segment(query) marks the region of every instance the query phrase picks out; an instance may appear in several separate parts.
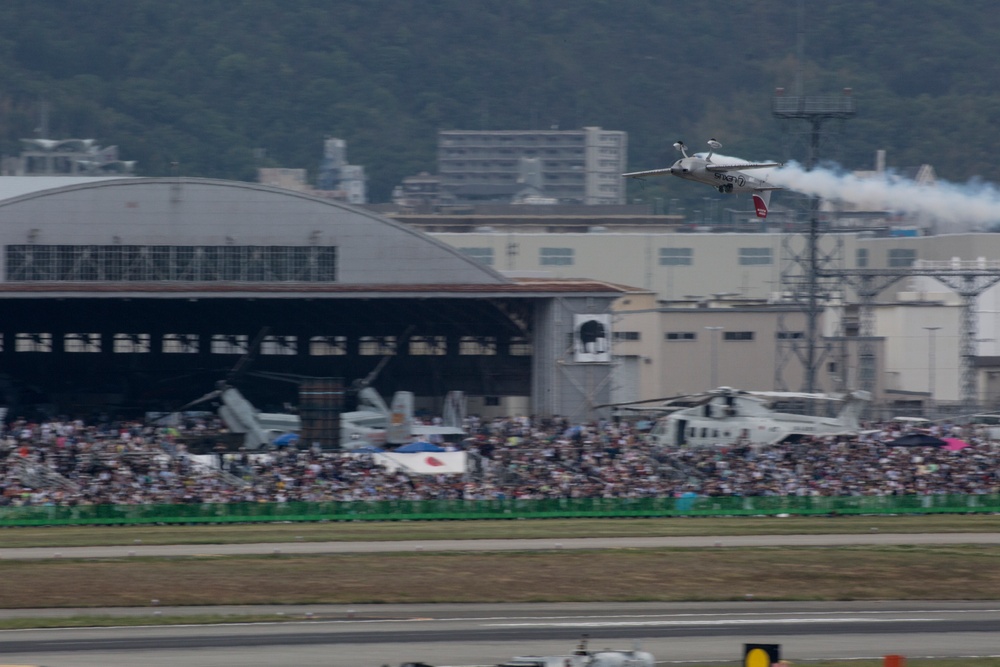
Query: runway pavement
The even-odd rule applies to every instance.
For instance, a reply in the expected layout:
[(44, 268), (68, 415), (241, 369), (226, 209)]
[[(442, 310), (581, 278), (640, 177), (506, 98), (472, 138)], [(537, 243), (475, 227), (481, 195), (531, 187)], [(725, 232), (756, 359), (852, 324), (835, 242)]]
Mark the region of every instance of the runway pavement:
[(147, 545), (139, 544), (115, 546), (8, 548), (0, 549), (0, 560), (18, 559), (77, 558), (162, 557), (285, 554), (332, 554), (428, 551), (514, 551), (566, 549), (575, 550), (629, 548), (695, 548), (718, 547), (811, 546), (972, 544), (1000, 544), (1000, 533), (888, 533), (871, 532), (856, 534), (711, 536), (649, 537), (621, 537), (538, 539), (429, 540), (419, 541), (296, 542), (204, 545)]
[(317, 607), (317, 620), (286, 624), (11, 631), (0, 632), (0, 662), (46, 665), (50, 667), (113, 667), (140, 662), (147, 667), (302, 665), (350, 666), (394, 664), (417, 659), (433, 665), (494, 665), (517, 654), (551, 654), (571, 651), (582, 632), (591, 635), (591, 648), (630, 648), (637, 639), (662, 662), (713, 662), (738, 660), (745, 642), (773, 642), (783, 645), (783, 657), (790, 660), (872, 657), (898, 652), (909, 657), (993, 655), (1000, 644), (1000, 604), (988, 602), (744, 603), (688, 603), (501, 605), (406, 605), (358, 607), (352, 617), (321, 619)]

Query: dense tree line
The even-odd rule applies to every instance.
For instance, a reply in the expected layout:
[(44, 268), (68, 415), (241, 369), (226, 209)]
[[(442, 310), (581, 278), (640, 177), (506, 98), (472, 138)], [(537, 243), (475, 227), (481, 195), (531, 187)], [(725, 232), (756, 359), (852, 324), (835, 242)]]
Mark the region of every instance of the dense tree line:
[(104, 144), (118, 144), (124, 158), (138, 160), (143, 175), (167, 175), (174, 161), (182, 174), (251, 180), (257, 166), (317, 167), (324, 136), (346, 138), (351, 162), (367, 166), (373, 199), (384, 200), (404, 175), (435, 170), (437, 130), (600, 126), (629, 131), (631, 166), (648, 169), (673, 159), (671, 144), (679, 137), (698, 147), (714, 136), (735, 154), (751, 158), (802, 158), (801, 126), (772, 119), (769, 101), (776, 85), (792, 90), (799, 72), (807, 94), (836, 94), (851, 86), (860, 112), (824, 144), (824, 153), (851, 168), (871, 167), (875, 148), (887, 148), (891, 165), (903, 166), (931, 162), (943, 178), (960, 181), (975, 177), (1000, 182), (1000, 95), (994, 82), (1000, 81), (1000, 14), (989, 0), (831, 0), (805, 3), (804, 63), (797, 62), (798, 6), (789, 0), (744, 0), (734, 3), (646, 0), (207, 0), (75, 0), (71, 2), (6, 1), (0, 4), (0, 153), (17, 153), (19, 138), (33, 136), (43, 100), (49, 104), (52, 137), (94, 137)]

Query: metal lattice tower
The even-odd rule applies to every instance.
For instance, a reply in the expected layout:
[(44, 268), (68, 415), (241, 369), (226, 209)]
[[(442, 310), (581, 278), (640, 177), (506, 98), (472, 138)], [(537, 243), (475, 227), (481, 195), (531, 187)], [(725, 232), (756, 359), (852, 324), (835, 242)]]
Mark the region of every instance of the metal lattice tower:
[(961, 399), (964, 410), (974, 412), (978, 404), (978, 392), (975, 366), (977, 322), (976, 300), (980, 294), (1000, 282), (1000, 261), (982, 259), (970, 261), (957, 259), (949, 261), (934, 261), (920, 260), (911, 267), (894, 269), (858, 269), (834, 271), (825, 275), (839, 278), (856, 290), (860, 304), (859, 321), (859, 387), (874, 394), (877, 388), (875, 346), (875, 325), (874, 306), (876, 295), (902, 278), (920, 276), (932, 277), (953, 290), (963, 299), (959, 334), (960, 338)]
[[(806, 314), (807, 328), (803, 341), (797, 341), (785, 331), (783, 320), (779, 321), (779, 332), (777, 343), (775, 385), (780, 389), (786, 388), (782, 374), (791, 358), (797, 358), (802, 364), (804, 372), (803, 391), (811, 393), (816, 391), (817, 370), (823, 359), (820, 353), (818, 322), (828, 287), (821, 284), (821, 274), (829, 268), (835, 255), (822, 255), (820, 250), (819, 197), (811, 197), (809, 209), (809, 224), (804, 251), (800, 253), (789, 253), (790, 270), (782, 274), (782, 291), (788, 293), (793, 303), (799, 305)], [(806, 169), (811, 172), (818, 160), (820, 140), (824, 122), (852, 118), (857, 111), (850, 89), (845, 89), (843, 96), (785, 96), (783, 89), (779, 89), (772, 101), (772, 114), (780, 120), (805, 120), (810, 124), (809, 147)]]

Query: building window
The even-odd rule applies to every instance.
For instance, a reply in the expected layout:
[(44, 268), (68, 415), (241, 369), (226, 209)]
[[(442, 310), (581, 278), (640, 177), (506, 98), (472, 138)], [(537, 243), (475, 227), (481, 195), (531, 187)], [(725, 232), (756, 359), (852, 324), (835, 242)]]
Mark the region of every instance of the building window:
[(133, 334), (123, 333), (115, 333), (113, 339), (113, 353), (148, 353), (151, 351), (150, 334), (146, 333)]
[(492, 356), (497, 354), (497, 341), (496, 337), (490, 336), (461, 336), (459, 343), (459, 354), (469, 356)]
[(494, 249), (489, 247), (463, 247), (458, 249), (467, 256), (485, 265), (490, 266), (494, 266)]
[(739, 248), (739, 264), (744, 266), (757, 265), (772, 265), (772, 249), (768, 247), (748, 247), (746, 248)]
[(447, 352), (447, 341), (445, 336), (441, 335), (429, 335), (425, 336), (414, 336), (409, 339), (409, 354), (412, 356), (444, 356)]
[(336, 282), (337, 248), (332, 246), (258, 246), (78, 245), (47, 245), (32, 244), (5, 246), (5, 279), (14, 282), (51, 281), (100, 282)]
[(52, 352), (52, 334), (48, 333), (17, 333), (15, 337), (15, 351), (20, 352)]
[(64, 351), (68, 353), (99, 353), (101, 350), (101, 337), (99, 333), (66, 333), (64, 339)]
[(574, 248), (560, 248), (544, 247), (540, 249), (540, 264), (551, 266), (566, 266), (574, 264)]
[(693, 248), (659, 248), (659, 264), (666, 266), (690, 266), (693, 262)]
[(312, 356), (343, 356), (347, 354), (347, 336), (312, 336), (309, 342), (309, 354)]
[(750, 341), (754, 340), (754, 332), (750, 331), (724, 331), (723, 340), (730, 341)]
[(858, 248), (856, 251), (856, 268), (867, 268), (868, 264), (869, 252), (867, 248)]
[(614, 341), (641, 341), (641, 336), (640, 332), (634, 331), (614, 331), (612, 334)]
[(245, 334), (215, 334), (211, 336), (210, 350), (212, 354), (246, 354), (249, 349), (249, 337)]
[(261, 341), (260, 348), (260, 355), (293, 356), (297, 354), (298, 345), (297, 340), (297, 336), (291, 335), (268, 335)]
[(364, 356), (374, 356), (395, 355), (397, 348), (396, 336), (363, 336), (359, 338), (358, 347), (358, 354)]
[(916, 259), (917, 254), (915, 249), (888, 249), (888, 266), (891, 268), (902, 268), (912, 266)]
[(162, 353), (182, 353), (195, 354), (199, 352), (199, 338), (198, 334), (184, 334), (168, 333), (163, 335), (162, 344)]
[(512, 337), (509, 342), (509, 356), (531, 356), (533, 353), (533, 347), (529, 340), (525, 337)]
[(670, 341), (691, 341), (696, 340), (696, 332), (667, 332), (665, 335), (665, 340)]
[(775, 333), (778, 340), (798, 340), (804, 338), (804, 332), (798, 331), (779, 331)]

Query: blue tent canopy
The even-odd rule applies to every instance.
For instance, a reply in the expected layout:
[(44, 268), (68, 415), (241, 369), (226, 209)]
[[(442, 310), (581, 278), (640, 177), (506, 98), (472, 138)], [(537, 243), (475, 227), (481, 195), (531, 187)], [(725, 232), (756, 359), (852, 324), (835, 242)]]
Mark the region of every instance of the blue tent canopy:
[(407, 443), (394, 450), (399, 453), (435, 452), (444, 452), (445, 449), (431, 443), (422, 441)]

